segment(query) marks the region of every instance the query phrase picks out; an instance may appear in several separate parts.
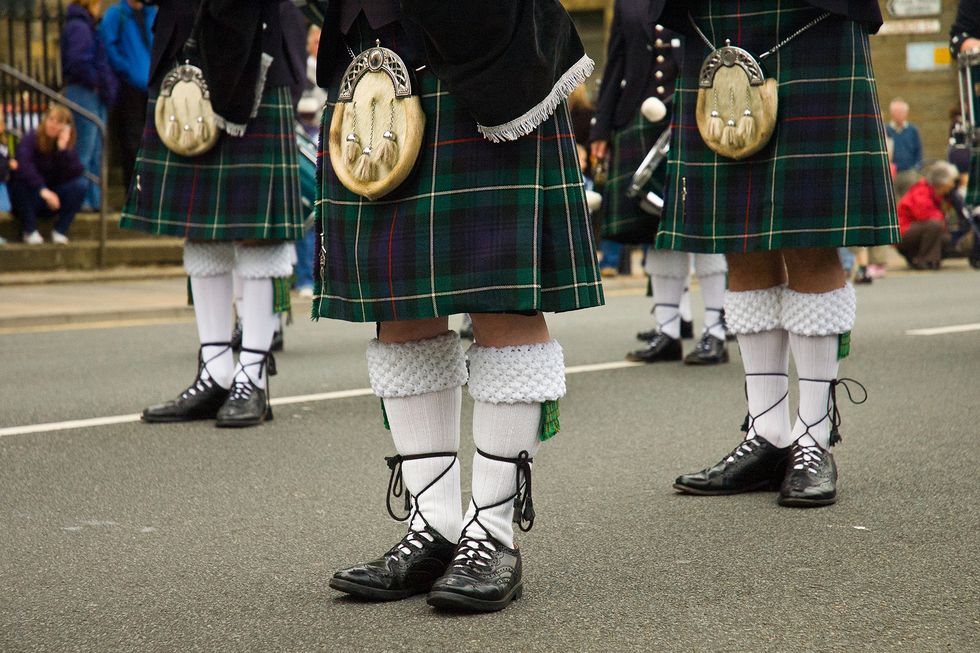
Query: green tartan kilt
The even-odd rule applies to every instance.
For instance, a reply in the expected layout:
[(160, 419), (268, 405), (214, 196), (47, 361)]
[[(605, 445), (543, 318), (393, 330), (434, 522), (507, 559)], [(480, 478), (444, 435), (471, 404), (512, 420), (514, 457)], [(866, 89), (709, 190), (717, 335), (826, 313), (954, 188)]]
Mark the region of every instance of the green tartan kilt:
[[(381, 200), (369, 201), (350, 192), (337, 179), (322, 146), (320, 154), (321, 197), (316, 204), (320, 243), (312, 316), (360, 322), (419, 319), (452, 314), (521, 311), (566, 311), (602, 305), (603, 296), (570, 117), (564, 104), (532, 134), (513, 142), (493, 144), (477, 133), (476, 124), (434, 76), (423, 72), (418, 81), (426, 121), (424, 141), (416, 168), (403, 185)], [(334, 106), (329, 103), (323, 117), (321, 140), (328, 134)]]
[[(764, 73), (778, 81), (778, 120), (772, 139), (760, 152), (739, 162), (716, 155), (702, 142), (695, 120), (698, 72), (710, 49), (697, 37), (688, 40), (675, 98), (674, 129), (667, 171), (667, 200), (657, 240), (658, 248), (707, 253), (743, 252), (812, 247), (869, 246), (891, 244), (899, 239), (892, 185), (866, 27), (832, 14), (761, 62)], [(804, 0), (742, 0), (737, 6), (721, 0), (701, 0), (690, 3), (690, 10), (699, 27), (718, 47), (727, 39), (758, 56), (823, 13)]]
[(154, 124), (155, 96), (149, 100), (146, 125), (133, 177), (120, 223), (121, 227), (157, 234), (183, 237), (197, 241), (265, 240), (292, 241), (302, 238), (303, 210), (301, 204), (298, 160), (291, 95), (287, 87), (278, 87), (265, 90), (256, 118), (250, 119), (245, 136), (232, 137), (222, 133), (214, 147), (200, 156), (187, 158), (173, 153), (160, 140)]
[[(655, 241), (659, 219), (641, 209), (637, 199), (628, 197), (626, 193), (631, 184), (634, 173), (669, 123), (665, 121), (655, 124), (646, 119), (638, 112), (632, 123), (612, 133), (609, 174), (603, 193), (604, 218), (601, 227), (601, 238), (627, 244), (651, 244)], [(666, 178), (666, 161), (656, 169), (645, 191), (652, 191), (662, 197)]]
[(974, 149), (971, 155), (970, 166), (967, 190), (965, 197), (965, 205), (976, 207), (980, 202), (980, 149)]

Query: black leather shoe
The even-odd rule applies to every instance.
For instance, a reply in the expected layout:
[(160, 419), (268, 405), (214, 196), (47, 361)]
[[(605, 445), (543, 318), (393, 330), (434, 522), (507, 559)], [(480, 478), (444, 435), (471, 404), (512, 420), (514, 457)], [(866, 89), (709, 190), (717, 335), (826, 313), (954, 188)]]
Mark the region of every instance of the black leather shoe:
[(818, 446), (805, 446), (795, 442), (791, 449), (791, 459), (779, 492), (778, 503), (783, 506), (796, 507), (816, 507), (834, 504), (837, 500), (836, 484), (838, 475), (836, 465), (832, 454)]
[(150, 423), (167, 423), (199, 420), (214, 419), (229, 396), (229, 390), (221, 387), (211, 379), (204, 380), (199, 376), (192, 385), (187, 388), (176, 398), (163, 404), (152, 406), (143, 410), (141, 417), (142, 421)]
[[(681, 320), (680, 336), (682, 340), (693, 339), (693, 321)], [(641, 341), (648, 342), (654, 339), (659, 334), (659, 330), (656, 327), (647, 331), (641, 331), (636, 334), (636, 338)]]
[(451, 565), (442, 577), (435, 581), (427, 598), (427, 604), (438, 608), (465, 611), (490, 612), (502, 610), (512, 601), (520, 598), (523, 593), (521, 556), (519, 550), (506, 547), (494, 539), (478, 540), (464, 535), (456, 549), (456, 554)]
[(217, 412), (216, 417), (216, 427), (246, 427), (260, 424), (264, 421), (271, 421), (273, 417), (272, 409), (269, 403), (267, 393), (249, 380), (243, 381), (235, 380), (227, 399)]
[[(209, 378), (202, 378), (209, 362), (229, 352), (230, 342), (208, 342), (201, 344), (198, 353), (198, 372), (194, 381), (175, 399), (165, 403), (148, 407), (142, 412), (141, 419), (149, 423), (169, 423), (210, 419), (214, 419), (229, 395), (229, 390), (222, 387)], [(220, 348), (218, 354), (206, 361), (202, 358), (205, 347), (210, 348)]]
[(410, 531), (403, 539), (380, 558), (336, 572), (328, 584), (332, 588), (365, 599), (384, 601), (398, 600), (429, 591), (435, 581), (445, 572), (453, 557), (455, 546), (433, 529), (426, 527), (420, 532)]
[(625, 360), (636, 362), (652, 363), (666, 361), (681, 361), (683, 357), (682, 343), (680, 339), (676, 339), (658, 332), (655, 338), (649, 342), (647, 348), (628, 353)]
[(733, 451), (715, 465), (696, 473), (679, 476), (672, 487), (680, 492), (698, 495), (724, 495), (763, 490), (776, 490), (783, 480), (789, 457), (789, 448), (778, 448), (759, 436), (754, 436), (739, 444)]
[(701, 338), (695, 347), (695, 349), (684, 358), (684, 363), (688, 365), (713, 365), (729, 362), (729, 355), (727, 349), (725, 340), (717, 338), (706, 331)]

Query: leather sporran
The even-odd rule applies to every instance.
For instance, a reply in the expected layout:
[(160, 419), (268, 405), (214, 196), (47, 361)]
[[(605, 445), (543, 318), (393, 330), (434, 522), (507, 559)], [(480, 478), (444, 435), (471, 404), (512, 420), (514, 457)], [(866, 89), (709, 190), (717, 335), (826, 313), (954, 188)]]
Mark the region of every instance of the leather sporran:
[(702, 138), (707, 146), (719, 155), (737, 160), (743, 159), (761, 150), (769, 141), (775, 129), (778, 106), (778, 92), (776, 79), (766, 79), (759, 64), (750, 53), (740, 48), (728, 45), (714, 51), (705, 59), (700, 72), (696, 111), (696, 122)]
[(376, 200), (394, 191), (412, 172), (421, 150), (425, 129), (425, 117), (419, 97), (413, 93), (410, 71), (395, 52), (378, 44), (355, 57), (343, 76), (330, 127), (328, 142), (330, 160), (338, 180), (351, 192), (371, 200)]
[(178, 155), (192, 157), (205, 153), (213, 147), (219, 138), (219, 131), (216, 126), (207, 84), (200, 68), (185, 62), (174, 67), (164, 78), (157, 101), (154, 118), (158, 135), (165, 146)]

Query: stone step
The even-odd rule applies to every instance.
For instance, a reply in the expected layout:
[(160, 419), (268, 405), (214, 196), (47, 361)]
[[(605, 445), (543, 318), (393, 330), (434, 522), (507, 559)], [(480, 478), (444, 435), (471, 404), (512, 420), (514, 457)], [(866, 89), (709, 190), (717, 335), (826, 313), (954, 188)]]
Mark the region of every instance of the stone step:
[[(0, 273), (9, 272), (60, 270), (88, 270), (98, 267), (99, 244), (97, 240), (73, 240), (69, 245), (44, 244), (31, 246), (17, 243), (0, 246)], [(176, 265), (181, 263), (183, 247), (181, 238), (145, 238), (108, 241), (106, 251), (106, 267), (125, 266)]]
[[(100, 226), (98, 213), (78, 213), (75, 218), (68, 233), (69, 238), (73, 240), (99, 240)], [(143, 239), (147, 237), (145, 233), (120, 228), (118, 224), (121, 215), (117, 212), (107, 214), (107, 240), (124, 240)], [(11, 215), (6, 213), (0, 213), (0, 236), (11, 242), (20, 242), (22, 235), (20, 222)], [(49, 241), (53, 223), (53, 219), (40, 219), (39, 224), (39, 230), (45, 238)]]

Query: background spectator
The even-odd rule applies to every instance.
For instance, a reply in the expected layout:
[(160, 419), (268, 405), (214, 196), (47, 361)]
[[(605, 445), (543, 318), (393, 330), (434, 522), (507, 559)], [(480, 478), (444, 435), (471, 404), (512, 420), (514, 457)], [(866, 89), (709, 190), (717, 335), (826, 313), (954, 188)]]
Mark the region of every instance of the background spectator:
[[(104, 47), (96, 31), (96, 23), (102, 11), (102, 0), (74, 0), (67, 10), (61, 38), (61, 51), (62, 69), (65, 86), (64, 94), (67, 98), (95, 114), (104, 122), (107, 118), (108, 109), (114, 102), (118, 83), (108, 61)], [(96, 125), (86, 118), (76, 115), (78, 155), (87, 171), (96, 176), (101, 175), (102, 140)], [(97, 209), (101, 203), (101, 192), (98, 184), (91, 183), (85, 198), (86, 209)]]
[(959, 173), (956, 166), (942, 160), (926, 166), (924, 178), (915, 183), (901, 199), (898, 206), (899, 225), (902, 238), (896, 247), (913, 269), (938, 269), (945, 249), (949, 249), (952, 239), (946, 224), (946, 213), (953, 207), (948, 197), (956, 187)]
[(37, 217), (57, 216), (51, 239), (55, 244), (68, 244), (67, 233), (88, 189), (88, 183), (84, 176), (84, 168), (75, 149), (76, 137), (72, 113), (62, 105), (52, 104), (45, 114), (37, 131), (28, 133), (18, 145), (16, 152), (18, 168), (11, 178), (10, 191), (14, 215), (22, 222), (24, 242), (31, 245), (43, 243), (43, 239), (37, 229)]
[(153, 26), (157, 10), (156, 6), (144, 6), (143, 2), (136, 0), (122, 0), (108, 8), (99, 25), (99, 33), (110, 65), (118, 77), (119, 85), (116, 101), (111, 110), (110, 126), (120, 147), (122, 169), (125, 187), (129, 188), (142, 135), (147, 104), (147, 89), (150, 64)]
[[(8, 186), (10, 173), (17, 169), (17, 161), (15, 157), (17, 140), (14, 134), (6, 130), (6, 119), (4, 109), (0, 104), (0, 211), (9, 212), (11, 208)], [(0, 244), (6, 241), (0, 240)]]
[(900, 98), (892, 100), (889, 107), (890, 121), (886, 128), (887, 136), (893, 141), (893, 160), (896, 168), (895, 183), (896, 197), (901, 198), (918, 179), (918, 169), (922, 162), (922, 143), (917, 127), (908, 121), (909, 111), (909, 104)]

